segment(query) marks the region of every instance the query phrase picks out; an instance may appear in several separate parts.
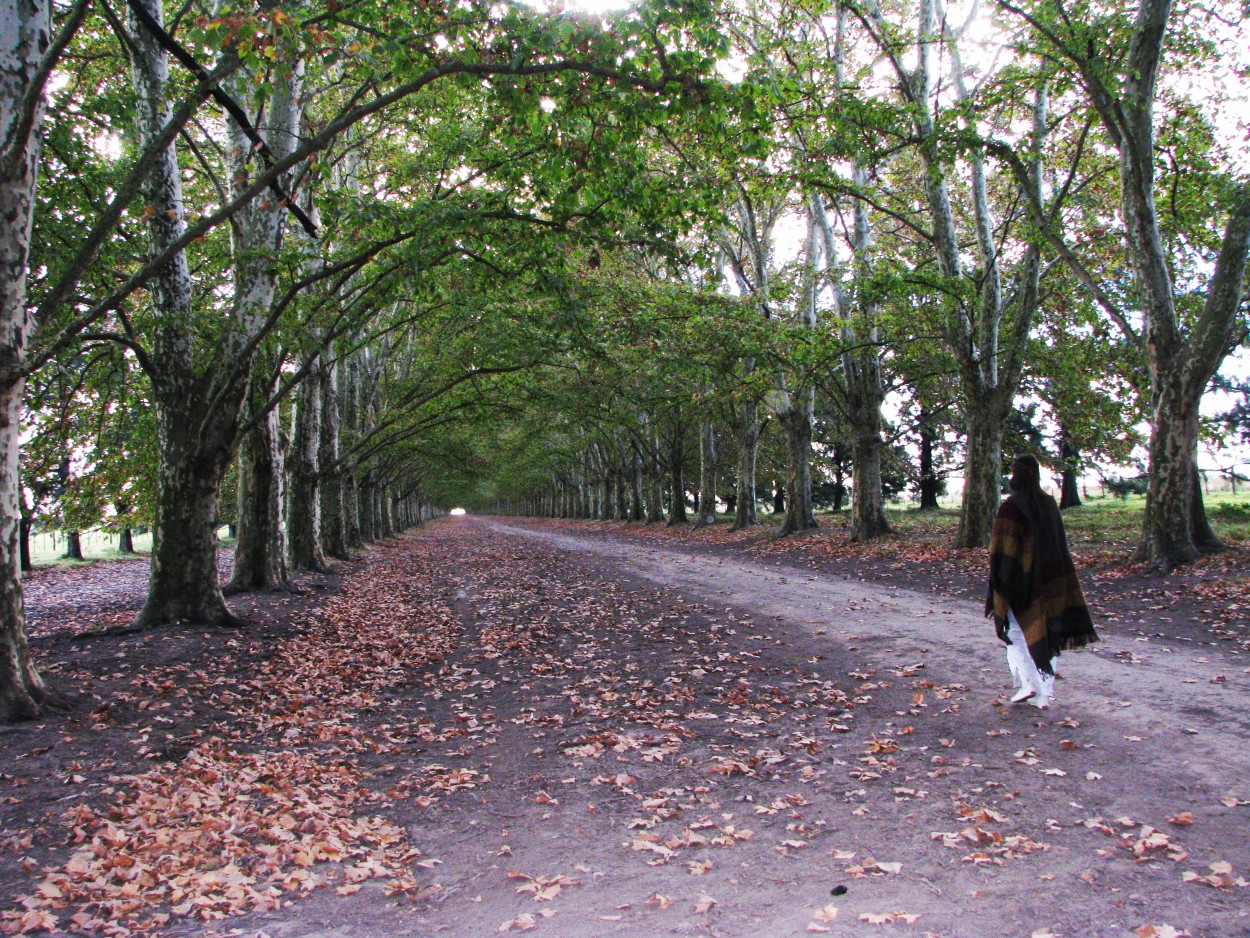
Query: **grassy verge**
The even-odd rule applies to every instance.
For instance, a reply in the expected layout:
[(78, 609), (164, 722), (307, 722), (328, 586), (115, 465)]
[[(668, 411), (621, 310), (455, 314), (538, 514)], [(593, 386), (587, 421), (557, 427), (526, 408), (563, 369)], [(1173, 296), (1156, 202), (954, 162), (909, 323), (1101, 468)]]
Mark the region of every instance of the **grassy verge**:
[[(1135, 541), (1140, 536), (1144, 509), (1144, 496), (1131, 496), (1124, 500), (1108, 497), (1087, 500), (1080, 506), (1066, 510), (1062, 515), (1072, 544), (1091, 547), (1121, 545)], [(1206, 497), (1204, 501), (1212, 527), (1220, 538), (1231, 544), (1243, 544), (1250, 541), (1250, 493), (1222, 493)], [(891, 523), (900, 535), (926, 537), (953, 537), (960, 513), (957, 507), (942, 507), (936, 510), (923, 511), (896, 503), (887, 509)], [(821, 513), (817, 516), (836, 524), (847, 517), (847, 511), (837, 513)]]
[[(79, 561), (69, 560), (64, 557), (67, 541), (61, 532), (46, 532), (31, 536), (31, 559), (34, 566), (77, 565)], [(134, 554), (122, 554), (117, 551), (118, 539), (117, 535), (95, 530), (81, 532), (80, 539), (85, 562), (134, 558)], [(150, 554), (152, 543), (151, 533), (134, 536), (133, 540), (136, 553)], [(234, 542), (226, 537), (228, 529), (224, 525), (217, 533), (223, 546), (231, 546)]]

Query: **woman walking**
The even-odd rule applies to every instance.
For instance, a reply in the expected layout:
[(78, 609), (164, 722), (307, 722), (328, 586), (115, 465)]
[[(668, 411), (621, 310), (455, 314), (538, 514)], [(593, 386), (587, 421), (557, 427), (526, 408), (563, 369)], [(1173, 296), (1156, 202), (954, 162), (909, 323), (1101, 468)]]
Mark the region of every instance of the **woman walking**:
[(1025, 454), (1013, 459), (1009, 496), (1000, 504), (992, 530), (990, 549), (990, 577), (985, 614), (994, 618), (998, 638), (1007, 644), (1007, 661), (1016, 689), (1011, 703), (1027, 701), (1041, 709), (1047, 708), (1054, 696), (1054, 659), (1065, 649), (1082, 647), (1098, 640), (1073, 564), (1059, 510), (1053, 498), (1040, 488), (1040, 465), (1035, 457)]

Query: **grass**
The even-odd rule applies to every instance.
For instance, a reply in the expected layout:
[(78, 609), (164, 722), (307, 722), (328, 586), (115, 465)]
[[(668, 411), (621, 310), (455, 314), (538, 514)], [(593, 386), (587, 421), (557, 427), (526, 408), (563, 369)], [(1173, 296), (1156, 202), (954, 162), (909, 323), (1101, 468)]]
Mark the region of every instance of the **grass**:
[[(1134, 542), (1140, 537), (1145, 498), (1135, 495), (1123, 500), (1110, 496), (1087, 499), (1079, 506), (1064, 511), (1063, 517), (1071, 542), (1083, 545), (1122, 545)], [(960, 516), (957, 503), (944, 505), (936, 510), (923, 511), (897, 501), (887, 506), (887, 514), (896, 532), (904, 536), (933, 537), (953, 537)], [(1225, 492), (1208, 495), (1204, 499), (1210, 524), (1220, 538), (1231, 543), (1250, 541), (1250, 491), (1234, 494)], [(839, 513), (823, 512), (817, 515), (835, 524), (847, 517), (848, 511)]]
[[(81, 532), (80, 538), (84, 560), (83, 562), (65, 559), (66, 539), (61, 532), (47, 532), (31, 535), (31, 559), (34, 566), (78, 565), (85, 562), (122, 559), (135, 556), (119, 553), (117, 549), (118, 539), (117, 535), (97, 530)], [(152, 546), (151, 533), (133, 536), (135, 551), (140, 554), (149, 554)], [(223, 526), (217, 533), (223, 545), (233, 544), (226, 536), (228, 529)]]

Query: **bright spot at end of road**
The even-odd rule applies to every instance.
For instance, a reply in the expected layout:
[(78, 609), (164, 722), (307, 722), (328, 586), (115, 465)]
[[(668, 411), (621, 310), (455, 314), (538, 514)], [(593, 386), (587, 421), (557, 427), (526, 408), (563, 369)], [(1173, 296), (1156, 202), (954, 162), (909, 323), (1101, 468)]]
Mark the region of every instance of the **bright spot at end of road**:
[(466, 514), (466, 510), (462, 508), (457, 507), (451, 509), (449, 513), (452, 516), (462, 516)]

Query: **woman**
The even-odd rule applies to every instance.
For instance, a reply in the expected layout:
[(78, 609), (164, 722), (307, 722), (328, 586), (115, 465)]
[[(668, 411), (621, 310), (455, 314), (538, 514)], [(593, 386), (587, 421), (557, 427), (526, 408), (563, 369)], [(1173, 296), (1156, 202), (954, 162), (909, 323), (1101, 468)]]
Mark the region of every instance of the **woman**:
[(1039, 462), (1027, 453), (1014, 458), (1010, 483), (1011, 493), (999, 507), (991, 534), (989, 587), (985, 614), (994, 618), (998, 637), (1007, 644), (1008, 667), (1018, 688), (1011, 700), (1013, 704), (1026, 701), (1045, 710), (1053, 698), (1054, 676), (1053, 659), (1066, 649), (1081, 647), (1098, 640), (1070, 555), (1060, 511), (1053, 498), (1041, 490)]

